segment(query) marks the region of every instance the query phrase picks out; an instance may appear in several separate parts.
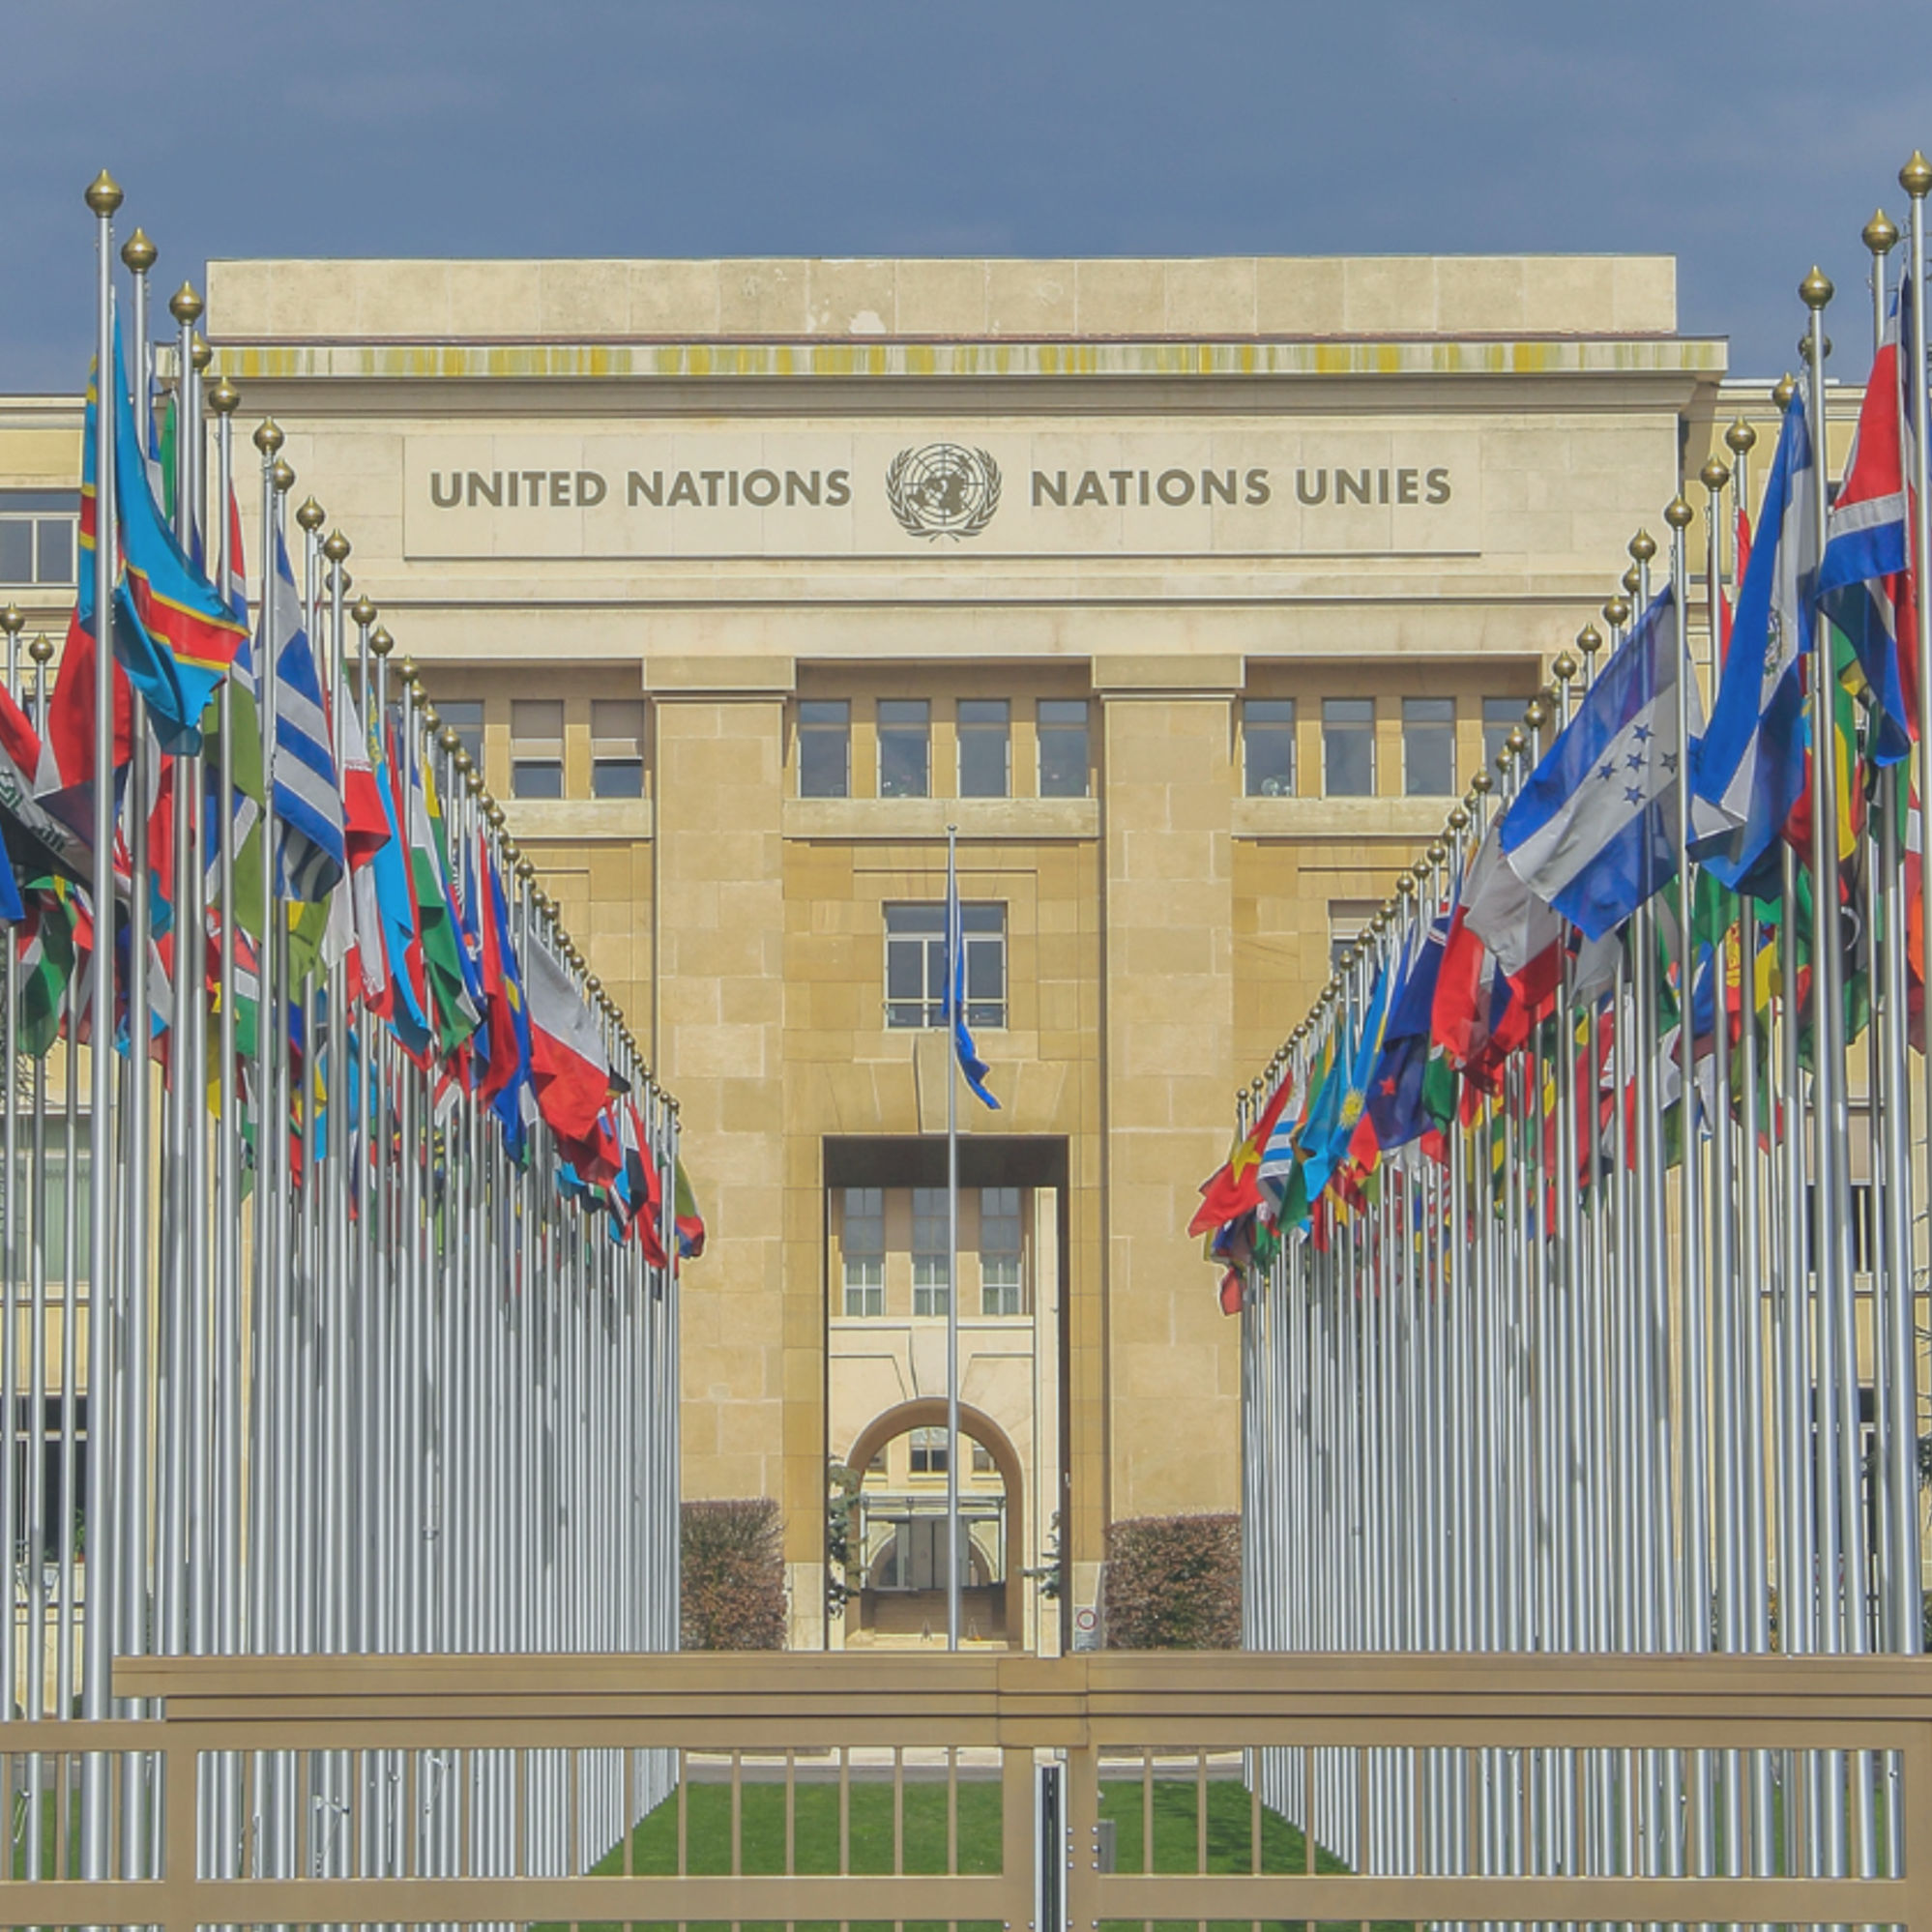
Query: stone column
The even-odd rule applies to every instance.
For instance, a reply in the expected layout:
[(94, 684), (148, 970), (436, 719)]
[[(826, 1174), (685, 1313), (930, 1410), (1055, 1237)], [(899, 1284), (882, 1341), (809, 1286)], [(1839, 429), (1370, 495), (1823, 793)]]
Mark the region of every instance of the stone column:
[(1106, 1165), (1106, 1258), (1109, 1519), (1239, 1506), (1239, 1324), (1220, 1314), (1212, 1278), (1186, 1230), (1200, 1182), (1226, 1156), (1235, 1086), (1232, 835), (1232, 697), (1242, 679), (1240, 659), (1112, 659), (1095, 667), (1104, 714)]

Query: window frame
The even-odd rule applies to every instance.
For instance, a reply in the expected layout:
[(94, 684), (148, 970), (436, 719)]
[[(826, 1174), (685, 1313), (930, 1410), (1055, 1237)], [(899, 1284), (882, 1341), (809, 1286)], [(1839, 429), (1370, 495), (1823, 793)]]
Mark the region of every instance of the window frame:
[[(956, 702), (954, 722), (957, 795), (962, 798), (1010, 798), (1012, 787), (1012, 723), (1010, 700), (1000, 698), (962, 698)], [(968, 789), (968, 747), (987, 745), (996, 739), (999, 746), (1000, 776), (997, 789)], [(990, 714), (997, 710), (998, 717), (974, 717), (968, 715), (977, 708)]]
[[(0, 574), (0, 586), (10, 589), (75, 588), (79, 567), (77, 496), (57, 490), (0, 489), (0, 525), (26, 530), (26, 575)], [(65, 544), (65, 572), (54, 572), (43, 568), (44, 530), (58, 529)]]
[[(568, 797), (566, 751), (569, 724), (565, 699), (544, 698), (512, 698), (511, 706), (510, 732), (510, 770), (512, 798), (530, 801), (556, 801)], [(518, 710), (537, 706), (555, 707), (558, 729), (554, 737), (519, 728)], [(554, 773), (555, 791), (543, 790), (540, 784), (526, 788), (524, 774)], [(545, 746), (555, 744), (555, 754), (536, 753), (524, 747)]]
[[(1367, 798), (1376, 796), (1378, 783), (1376, 749), (1377, 727), (1376, 703), (1374, 697), (1333, 696), (1322, 699), (1322, 762), (1323, 797), (1328, 798)], [(1336, 789), (1333, 751), (1337, 748), (1335, 741), (1345, 735), (1350, 739), (1360, 738), (1367, 752), (1366, 783), (1360, 789), (1340, 790)], [(1335, 707), (1364, 706), (1367, 714), (1365, 718), (1331, 717)]]
[[(850, 699), (800, 699), (795, 727), (798, 746), (796, 783), (800, 799), (848, 799), (852, 794), (852, 707)], [(836, 738), (838, 754), (838, 781), (836, 789), (812, 789), (808, 787), (808, 747)]]
[[(1258, 697), (1244, 699), (1242, 722), (1243, 740), (1243, 796), (1254, 798), (1290, 798), (1298, 796), (1300, 772), (1298, 734), (1300, 721), (1298, 701), (1293, 698)], [(1257, 781), (1253, 753), (1256, 746), (1278, 739), (1287, 747), (1286, 788), (1271, 791)], [(1271, 717), (1261, 715), (1269, 710), (1280, 715)]]
[[(886, 1209), (884, 1187), (845, 1186), (840, 1205), (840, 1242), (841, 1309), (845, 1319), (879, 1319), (885, 1316)], [(876, 1245), (854, 1247), (854, 1231), (862, 1227), (876, 1227)], [(855, 1206), (854, 1196), (863, 1197)], [(858, 1270), (862, 1278), (854, 1279)]]
[[(1403, 696), (1401, 719), (1404, 797), (1451, 798), (1457, 795), (1455, 776), (1457, 716), (1456, 700), (1451, 696), (1430, 695)], [(1447, 782), (1441, 789), (1417, 785), (1412, 733), (1425, 733), (1447, 741)], [(1413, 717), (1412, 710), (1426, 706), (1447, 706), (1448, 717)]]
[[(1044, 698), (1035, 701), (1036, 794), (1042, 798), (1085, 798), (1092, 795), (1092, 703), (1086, 698)], [(1077, 790), (1062, 789), (1048, 783), (1048, 739), (1070, 734), (1075, 728), (1070, 719), (1055, 723), (1047, 715), (1055, 708), (1063, 708), (1069, 714), (1076, 705), (1081, 715), (1077, 728), (1080, 736), (1079, 785)]]
[[(981, 1317), (990, 1319), (1024, 1317), (1029, 1313), (1026, 1272), (1025, 1193), (1020, 1187), (983, 1186), (979, 1191), (980, 1227), (979, 1249), (981, 1275)], [(1011, 1223), (1012, 1246), (988, 1247), (988, 1227)], [(992, 1264), (1011, 1262), (1011, 1281), (992, 1279)], [(1012, 1196), (1012, 1213), (995, 1212), (994, 1196)]]
[[(877, 796), (882, 799), (903, 800), (932, 797), (932, 704), (928, 698), (883, 698), (876, 700), (875, 717)], [(917, 788), (898, 788), (896, 780), (889, 787), (889, 746), (895, 746), (916, 741), (919, 746), (920, 766)], [(904, 713), (889, 719), (888, 713)]]
[[(942, 1026), (945, 986), (945, 910), (944, 901), (888, 901), (882, 913), (885, 1025), (890, 1031), (929, 1030)], [(969, 1027), (996, 1032), (1008, 1029), (1011, 994), (1005, 901), (965, 901), (961, 908), (967, 981), (966, 1016)], [(895, 993), (893, 984), (894, 958), (917, 951), (919, 994)], [(976, 964), (990, 952), (996, 960), (999, 994), (991, 998), (975, 995)], [(903, 929), (894, 932), (894, 920), (904, 922)]]
[[(590, 797), (617, 801), (642, 799), (645, 791), (645, 743), (648, 721), (644, 700), (636, 698), (593, 696), (590, 701)], [(627, 732), (599, 734), (600, 707), (624, 706), (634, 720), (634, 727)], [(634, 775), (634, 789), (604, 790), (603, 779), (620, 772)], [(607, 750), (602, 746), (627, 746), (623, 750)], [(610, 721), (607, 712), (601, 721)]]

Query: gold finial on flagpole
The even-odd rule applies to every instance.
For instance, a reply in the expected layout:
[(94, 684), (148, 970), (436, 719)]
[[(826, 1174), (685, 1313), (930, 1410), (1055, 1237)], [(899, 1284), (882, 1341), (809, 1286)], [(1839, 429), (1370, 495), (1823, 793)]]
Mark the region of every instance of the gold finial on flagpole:
[(378, 624), (370, 634), (370, 651), (380, 659), (386, 659), (391, 653), (394, 647), (393, 637), (386, 628)]
[(1577, 659), (1567, 651), (1563, 651), (1555, 659), (1552, 666), (1553, 674), (1559, 684), (1566, 685), (1573, 681), (1577, 674), (1579, 667)]
[(168, 302), (169, 311), (179, 325), (188, 326), (198, 320), (204, 311), (205, 304), (190, 282), (185, 280)]
[(1586, 663), (1602, 646), (1602, 636), (1593, 624), (1587, 624), (1576, 636), (1576, 645)]
[(1724, 439), (1727, 447), (1737, 455), (1744, 454), (1754, 448), (1757, 438), (1756, 429), (1742, 418), (1736, 418), (1726, 430)]
[(1901, 187), (1915, 199), (1924, 198), (1932, 190), (1932, 162), (1928, 162), (1922, 152), (1916, 151), (1900, 170), (1898, 178)]
[(1823, 310), (1832, 300), (1835, 292), (1834, 285), (1815, 263), (1799, 286), (1799, 293), (1805, 306), (1815, 311)]
[(271, 471), (271, 479), (277, 491), (284, 496), (296, 482), (296, 474), (292, 466), (284, 460), (278, 458)]
[(217, 379), (207, 393), (209, 406), (213, 412), (220, 416), (229, 416), (238, 408), (241, 398), (240, 391), (225, 373)]
[(295, 512), (296, 523), (306, 532), (315, 532), (326, 519), (326, 513), (311, 494)]
[(1633, 599), (1640, 594), (1642, 583), (1642, 572), (1634, 563), (1625, 571), (1620, 581), (1624, 592), (1629, 597)]
[(331, 532), (322, 544), (323, 555), (332, 563), (340, 564), (350, 554), (352, 546), (348, 539), (337, 529)]
[(151, 269), (158, 258), (158, 249), (142, 228), (137, 226), (121, 250), (121, 257), (128, 270), (136, 275), (144, 275)]
[(1861, 239), (1873, 256), (1882, 257), (1888, 253), (1899, 240), (1900, 230), (1881, 207), (1867, 222), (1861, 232)]
[(1703, 466), (1700, 472), (1700, 480), (1708, 490), (1714, 492), (1720, 491), (1730, 481), (1731, 468), (1713, 454)]
[(254, 431), (252, 439), (257, 450), (267, 456), (273, 456), (280, 450), (285, 439), (282, 431), (273, 419), (265, 419)]
[(1675, 531), (1681, 531), (1686, 528), (1694, 518), (1694, 511), (1680, 492), (1666, 508), (1663, 513), (1667, 524)]
[(1787, 371), (1773, 387), (1771, 394), (1772, 402), (1782, 411), (1787, 410), (1798, 394), (1798, 383), (1794, 375)]
[(44, 666), (54, 657), (54, 648), (52, 640), (43, 631), (38, 634), (28, 647), (28, 655), (36, 664)]
[(9, 603), (4, 609), (0, 609), (0, 631), (10, 638), (17, 635), (24, 628), (26, 621), (25, 614), (16, 605)]
[(86, 190), (84, 197), (89, 208), (99, 217), (110, 217), (119, 209), (125, 198), (122, 190), (109, 172), (103, 168)]
[(1655, 556), (1657, 547), (1655, 542), (1645, 529), (1640, 529), (1627, 545), (1628, 553), (1638, 564), (1646, 563)]
[(1614, 627), (1620, 628), (1628, 621), (1631, 614), (1631, 606), (1627, 600), (1621, 596), (1614, 596), (1604, 603), (1602, 612), (1607, 622)]
[(361, 628), (366, 629), (374, 623), (379, 607), (365, 594), (357, 599), (350, 608), (349, 616)]
[(197, 373), (205, 371), (213, 362), (213, 350), (201, 335), (196, 331), (190, 337), (190, 361), (192, 367)]

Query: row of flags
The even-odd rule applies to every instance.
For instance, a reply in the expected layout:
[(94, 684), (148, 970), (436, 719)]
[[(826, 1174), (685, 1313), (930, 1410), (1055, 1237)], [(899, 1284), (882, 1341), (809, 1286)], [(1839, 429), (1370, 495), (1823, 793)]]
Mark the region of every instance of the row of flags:
[[(124, 366), (117, 320), (109, 386), (116, 485), (109, 638), (113, 658), (116, 934), (125, 948), (130, 895), (142, 891), (164, 975), (199, 972), (214, 951), (178, 944), (170, 867), (156, 862), (137, 885), (128, 870), (139, 813), (151, 855), (165, 852), (185, 761), (219, 745), (225, 688), (234, 787), (226, 802), (216, 798), (215, 758), (200, 759), (206, 801), (207, 924), (212, 941), (227, 919), (249, 954), (285, 922), (295, 984), (341, 966), (349, 998), (342, 1026), (383, 1025), (408, 1057), (486, 1102), (512, 1157), (529, 1157), (531, 1128), (543, 1125), (574, 1200), (609, 1214), (614, 1231), (655, 1251), (659, 1239), (650, 1208), (662, 1197), (635, 1085), (610, 1018), (600, 1017), (533, 921), (512, 921), (499, 836), (479, 811), (454, 827), (437, 787), (438, 751), (410, 702), (364, 721), (354, 679), (327, 666), (312, 638), (322, 599), (299, 591), (278, 516), (253, 636), (248, 621), (240, 512), (231, 493), (220, 589), (154, 499), (144, 439)], [(97, 379), (89, 381), (78, 597), (53, 688), (33, 711), (0, 693), (0, 834), (12, 864), (0, 869), (0, 916), (13, 923), (32, 998), (43, 1011), (61, 1012), (59, 974), (81, 972), (94, 938), (95, 651), (102, 625), (95, 603)], [(223, 818), (235, 849), (234, 904), (222, 904), (213, 883)], [(70, 1024), (87, 1038), (93, 1019), (85, 1009), (51, 1029), (42, 1016), (24, 1034), (44, 1053)], [(128, 1051), (128, 973), (117, 976), (116, 1039)], [(679, 1221), (686, 1253), (702, 1246), (702, 1218), (689, 1206)], [(263, 680), (273, 682), (272, 740), (263, 737)], [(168, 1060), (165, 1024), (153, 1028), (149, 1050)], [(211, 968), (201, 993), (212, 1004), (221, 996)], [(147, 751), (136, 761), (134, 700)]]
[[(1663, 896), (1665, 1000), (1722, 969), (1736, 1002), (1738, 903), (1749, 895), (1768, 929), (1786, 894), (1782, 853), (1809, 854), (1812, 700), (1805, 684), (1806, 643), (1821, 614), (1834, 637), (1842, 870), (1837, 891), (1849, 902), (1856, 889), (1856, 836), (1880, 774), (1899, 764), (1917, 738), (1916, 573), (1910, 563), (1912, 366), (1897, 345), (1912, 337), (1912, 288), (1902, 280), (1866, 391), (1854, 450), (1833, 497), (1822, 553), (1810, 527), (1814, 438), (1801, 394), (1788, 398), (1755, 534), (1740, 508), (1741, 580), (1723, 614), (1724, 655), (1707, 725), (1678, 587), (1667, 582), (1650, 599), (1534, 766), (1449, 871), (1444, 901), (1381, 950), (1369, 985), (1334, 998), (1307, 1050), (1279, 1058), (1252, 1123), (1208, 1183), (1190, 1227), (1225, 1264), (1223, 1304), (1240, 1307), (1243, 1268), (1289, 1232), (1314, 1232), (1361, 1200), (1382, 1159), (1411, 1148), (1441, 1161), (1448, 1130), (1495, 1086), (1502, 1062), (1551, 1022), (1566, 985), (1569, 1010), (1606, 995), (1640, 911)], [(1686, 954), (1679, 854), (1686, 847), (1693, 865)], [(1920, 932), (1916, 850), (1904, 928)], [(1921, 999), (1915, 952), (1912, 1006)]]

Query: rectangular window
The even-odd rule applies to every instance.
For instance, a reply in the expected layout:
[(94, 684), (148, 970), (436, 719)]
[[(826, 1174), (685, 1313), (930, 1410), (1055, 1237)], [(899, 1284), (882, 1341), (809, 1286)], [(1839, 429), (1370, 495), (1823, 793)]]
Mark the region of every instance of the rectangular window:
[(925, 700), (880, 699), (877, 708), (880, 798), (922, 798), (930, 795), (930, 706)]
[(913, 1193), (913, 1312), (915, 1316), (945, 1316), (948, 1311), (950, 1269), (950, 1235), (947, 1191), (943, 1188), (914, 1188)]
[(971, 1446), (971, 1468), (974, 1475), (990, 1475), (996, 1473), (997, 1466), (991, 1453), (983, 1445), (974, 1441)]
[(72, 586), (75, 581), (75, 497), (66, 492), (0, 490), (0, 584), (11, 586)]
[(943, 1476), (949, 1472), (949, 1442), (947, 1431), (942, 1427), (922, 1426), (909, 1432), (910, 1470), (913, 1475)]
[(437, 707), (443, 722), (453, 728), (480, 770), (483, 764), (484, 733), (484, 706), (483, 701), (471, 699), (438, 699)]
[(1375, 715), (1374, 700), (1362, 698), (1331, 698), (1323, 701), (1324, 792), (1331, 797), (1373, 796), (1375, 789), (1374, 726)]
[(1089, 705), (1085, 700), (1039, 700), (1036, 717), (1039, 759), (1039, 792), (1041, 797), (1086, 798), (1090, 788)]
[(643, 796), (643, 755), (644, 703), (638, 699), (593, 699), (591, 706), (592, 796), (600, 798), (637, 799)]
[(841, 1246), (843, 1269), (843, 1312), (848, 1317), (880, 1317), (884, 1315), (885, 1229), (883, 1189), (869, 1187), (844, 1188)]
[(844, 700), (802, 700), (799, 707), (799, 796), (803, 798), (847, 798), (850, 794), (850, 705)]
[(1293, 699), (1248, 699), (1243, 708), (1244, 794), (1251, 797), (1291, 797), (1295, 791), (1296, 758), (1296, 708)]
[[(946, 986), (945, 909), (943, 903), (893, 904), (886, 906), (886, 1024), (893, 1029), (942, 1026)], [(967, 903), (961, 909), (966, 974), (966, 1014), (969, 1026), (999, 1029), (1007, 1025), (1005, 905)]]
[(1354, 947), (1368, 927), (1379, 907), (1372, 901), (1340, 900), (1330, 902), (1328, 910), (1331, 938), (1331, 971), (1338, 971), (1343, 955)]
[(564, 703), (560, 700), (515, 699), (512, 706), (512, 792), (514, 797), (529, 799), (561, 799), (564, 795)]
[(1423, 697), (1403, 699), (1403, 737), (1404, 787), (1406, 796), (1450, 797), (1455, 794), (1455, 702), (1449, 697)]
[(1004, 699), (962, 699), (957, 708), (959, 796), (1004, 798), (1010, 794), (1010, 704)]
[[(65, 1280), (69, 1255), (68, 1233), (70, 1197), (64, 1130), (50, 1127), (44, 1159), (41, 1226), (37, 1230), (27, 1223), (34, 1167), (31, 1154), (23, 1146), (16, 1156), (16, 1181), (13, 1198), (21, 1221), (17, 1243), (7, 1242), (4, 1216), (0, 1216), (0, 1247), (11, 1248), (15, 1278), (22, 1282), (29, 1280), (35, 1250), (43, 1257), (44, 1280), (53, 1285)], [(72, 1194), (73, 1246), (76, 1283), (88, 1281), (91, 1251), (90, 1184), (92, 1152), (86, 1141), (88, 1123), (83, 1115), (78, 1124), (73, 1167), (75, 1182)]]
[(981, 1313), (986, 1316), (1017, 1316), (1025, 1313), (1022, 1266), (1021, 1190), (1015, 1187), (989, 1187), (981, 1189), (980, 1249), (981, 1283)]
[(1493, 772), (1495, 759), (1505, 750), (1509, 732), (1520, 723), (1525, 706), (1524, 701), (1511, 697), (1485, 698), (1482, 703), (1483, 764)]

